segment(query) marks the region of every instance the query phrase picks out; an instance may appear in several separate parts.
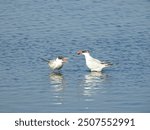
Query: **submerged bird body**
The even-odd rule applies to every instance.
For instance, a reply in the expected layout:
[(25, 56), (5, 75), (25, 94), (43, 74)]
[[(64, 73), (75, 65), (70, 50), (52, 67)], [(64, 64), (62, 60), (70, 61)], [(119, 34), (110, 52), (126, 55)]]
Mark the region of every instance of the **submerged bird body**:
[(63, 66), (66, 61), (67, 63), (67, 58), (60, 56), (59, 55), (56, 59), (52, 60), (46, 60), (42, 58), (44, 61), (48, 62), (49, 67), (53, 70), (60, 70)]
[(94, 58), (90, 55), (89, 51), (78, 51), (77, 53), (78, 55), (83, 54), (85, 57), (87, 67), (92, 71), (102, 71), (102, 69), (111, 65), (110, 63), (106, 63), (98, 60)]

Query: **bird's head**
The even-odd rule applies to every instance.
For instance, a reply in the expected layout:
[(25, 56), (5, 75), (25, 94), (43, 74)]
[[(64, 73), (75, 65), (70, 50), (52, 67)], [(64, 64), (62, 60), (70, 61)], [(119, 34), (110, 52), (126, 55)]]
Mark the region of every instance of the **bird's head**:
[(58, 56), (57, 59), (58, 60), (62, 62), (63, 63), (64, 63), (68, 61), (68, 58), (62, 56)]
[(77, 54), (79, 55), (84, 54), (82, 55), (87, 54), (91, 53), (87, 50), (81, 50), (77, 51)]

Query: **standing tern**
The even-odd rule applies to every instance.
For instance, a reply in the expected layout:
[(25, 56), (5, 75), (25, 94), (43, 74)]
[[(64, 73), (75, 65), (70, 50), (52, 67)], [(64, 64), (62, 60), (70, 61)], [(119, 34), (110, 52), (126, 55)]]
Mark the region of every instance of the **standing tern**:
[(76, 52), (78, 53), (76, 54), (80, 55), (81, 55), (81, 54), (85, 56), (86, 64), (88, 68), (92, 71), (94, 71), (98, 72), (102, 71), (102, 69), (111, 65), (113, 64), (109, 63), (103, 62), (99, 60), (94, 58), (91, 56), (89, 51), (87, 50), (80, 50)]
[(62, 56), (58, 56), (57, 58), (52, 60), (48, 60), (41, 58), (42, 60), (47, 62), (49, 66), (53, 71), (58, 70), (60, 70), (63, 66), (65, 62), (67, 62), (68, 59), (67, 58)]

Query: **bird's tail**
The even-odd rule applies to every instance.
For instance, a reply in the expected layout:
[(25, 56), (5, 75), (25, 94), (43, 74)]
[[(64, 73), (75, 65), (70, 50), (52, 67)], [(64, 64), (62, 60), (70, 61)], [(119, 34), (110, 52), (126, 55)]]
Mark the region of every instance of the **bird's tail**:
[(113, 64), (113, 63), (108, 62), (110, 63), (106, 63), (110, 66), (114, 65)]
[(42, 58), (40, 58), (42, 61), (49, 62), (49, 60)]
[(113, 64), (109, 62), (105, 63), (106, 67), (112, 66)]

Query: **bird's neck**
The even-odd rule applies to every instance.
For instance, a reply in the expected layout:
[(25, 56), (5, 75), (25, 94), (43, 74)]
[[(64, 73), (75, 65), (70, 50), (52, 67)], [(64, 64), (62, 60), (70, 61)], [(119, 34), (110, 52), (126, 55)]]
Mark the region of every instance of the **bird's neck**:
[(56, 61), (58, 63), (62, 63), (62, 61), (61, 60), (57, 58)]
[(85, 53), (84, 55), (86, 60), (91, 59), (92, 59), (91, 55), (89, 53)]

